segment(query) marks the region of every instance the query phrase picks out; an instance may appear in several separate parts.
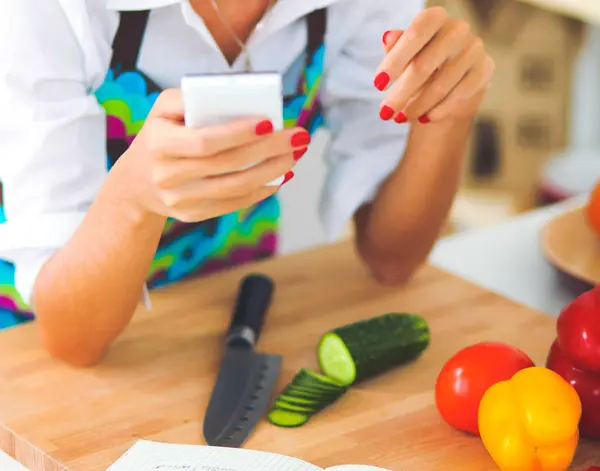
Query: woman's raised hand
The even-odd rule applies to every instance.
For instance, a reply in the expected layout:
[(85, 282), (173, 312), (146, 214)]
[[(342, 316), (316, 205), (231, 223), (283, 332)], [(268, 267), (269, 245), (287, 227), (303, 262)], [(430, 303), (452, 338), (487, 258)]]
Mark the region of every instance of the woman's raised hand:
[(386, 32), (382, 38), (387, 54), (375, 72), (374, 84), (380, 90), (388, 92), (381, 105), (380, 115), (383, 120), (393, 119), (397, 122), (418, 121), (424, 124), (446, 120), (472, 118), (476, 113), (491, 83), (494, 70), (494, 61), (487, 52), (481, 38), (474, 34), (467, 22), (452, 18), (442, 7), (431, 7), (420, 12), (406, 31), (398, 30)]

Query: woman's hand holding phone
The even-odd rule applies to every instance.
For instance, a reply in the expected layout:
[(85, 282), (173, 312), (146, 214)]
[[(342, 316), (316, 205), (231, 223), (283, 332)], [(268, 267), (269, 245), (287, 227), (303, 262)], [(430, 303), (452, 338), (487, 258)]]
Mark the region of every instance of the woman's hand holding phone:
[(168, 89), (160, 95), (139, 134), (115, 167), (125, 172), (129, 199), (142, 211), (175, 218), (183, 222), (194, 222), (209, 219), (247, 207), (264, 199), (276, 192), (280, 187), (266, 184), (285, 174), (284, 183), (293, 177), (292, 169), (296, 161), (304, 154), (310, 141), (310, 134), (302, 128), (296, 128), (274, 131), (271, 121), (259, 117), (236, 120), (228, 123), (200, 128), (193, 128), (184, 126), (184, 110), (181, 93), (178, 89)]

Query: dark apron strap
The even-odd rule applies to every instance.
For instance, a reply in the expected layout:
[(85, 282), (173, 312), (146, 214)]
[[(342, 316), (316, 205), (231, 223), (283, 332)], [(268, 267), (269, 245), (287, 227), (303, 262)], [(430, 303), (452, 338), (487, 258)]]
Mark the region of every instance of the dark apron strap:
[(139, 55), (150, 13), (150, 9), (143, 11), (124, 11), (120, 12), (120, 20), (118, 29), (113, 42), (113, 53), (111, 61), (111, 68), (120, 68), (124, 70), (136, 70)]
[(325, 40), (327, 16), (327, 11), (325, 8), (317, 10), (310, 13), (307, 18), (307, 24), (308, 32), (307, 37), (306, 60), (309, 67), (312, 63), (312, 58), (319, 47), (323, 44)]
[[(317, 51), (325, 42), (327, 15), (327, 11), (324, 7), (323, 9), (315, 10), (308, 15), (307, 20), (307, 44), (305, 58), (305, 69), (303, 72), (303, 78), (299, 84), (298, 94), (304, 94), (307, 92), (304, 88), (306, 85), (307, 75), (307, 69), (311, 67)], [(322, 102), (315, 97), (314, 105), (308, 115), (306, 115), (300, 125), (310, 133), (314, 131), (318, 119), (323, 116)], [(289, 98), (284, 96), (284, 103), (288, 104)]]

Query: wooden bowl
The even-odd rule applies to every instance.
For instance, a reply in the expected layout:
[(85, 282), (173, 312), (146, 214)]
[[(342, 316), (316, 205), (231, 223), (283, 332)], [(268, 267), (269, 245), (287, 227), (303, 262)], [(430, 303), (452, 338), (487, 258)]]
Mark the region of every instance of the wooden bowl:
[(543, 252), (548, 261), (561, 273), (590, 287), (600, 284), (600, 238), (587, 223), (584, 214), (584, 208), (580, 207), (566, 212), (547, 223), (543, 229), (541, 239)]

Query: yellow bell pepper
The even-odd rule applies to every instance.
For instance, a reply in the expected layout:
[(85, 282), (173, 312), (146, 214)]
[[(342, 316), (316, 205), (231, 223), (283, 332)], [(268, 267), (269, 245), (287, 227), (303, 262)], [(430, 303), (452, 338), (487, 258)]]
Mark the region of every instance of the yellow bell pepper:
[(531, 367), (519, 371), (509, 380), (496, 383), (487, 390), (482, 398), (478, 411), (478, 423), (481, 438), (486, 449), (501, 471), (566, 471), (571, 464), (579, 441), (578, 425), (582, 411), (581, 402), (574, 387), (552, 370), (541, 367)]

